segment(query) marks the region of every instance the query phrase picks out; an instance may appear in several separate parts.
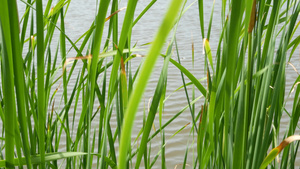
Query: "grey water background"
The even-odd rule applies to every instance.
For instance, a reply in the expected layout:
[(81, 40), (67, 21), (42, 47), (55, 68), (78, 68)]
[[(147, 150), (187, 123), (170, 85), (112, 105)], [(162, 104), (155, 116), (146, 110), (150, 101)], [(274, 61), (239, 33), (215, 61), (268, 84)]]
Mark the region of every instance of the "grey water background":
[[(186, 6), (192, 5), (182, 17), (179, 23), (176, 36), (182, 65), (192, 72), (196, 78), (200, 79), (207, 76), (204, 70), (204, 59), (198, 11), (198, 6), (196, 1), (188, 0)], [(193, 125), (190, 124), (178, 134), (172, 137), (173, 134), (188, 123), (192, 122), (189, 110), (188, 109), (165, 128), (166, 144), (166, 160), (167, 168), (181, 168), (187, 146), (190, 150), (188, 155), (187, 168), (192, 168), (196, 155), (196, 138), (189, 134)], [(95, 0), (73, 0), (70, 5), (65, 20), (65, 34), (70, 37), (72, 41), (76, 41), (83, 33), (89, 29), (94, 19), (97, 9)], [(137, 44), (138, 48), (148, 49), (149, 46), (140, 46), (152, 41), (164, 15), (168, 7), (169, 1), (165, 1), (159, 0), (153, 6), (140, 20), (134, 27), (132, 33), (132, 45)], [(185, 93), (182, 89), (173, 94), (173, 91), (182, 85), (180, 71), (170, 63), (168, 74), (168, 84), (166, 97), (172, 94), (166, 102), (163, 117), (163, 122), (167, 121), (187, 105)], [(133, 131), (132, 141), (134, 141), (143, 125), (143, 114), (148, 112), (148, 103), (153, 95), (160, 73), (163, 62), (161, 57), (157, 63), (146, 90), (138, 111)], [(221, 2), (216, 0), (210, 40), (213, 56), (215, 55), (221, 29)], [(294, 93), (289, 96), (287, 95), (298, 75), (289, 64), (286, 67), (286, 76), (287, 80), (286, 89), (286, 108), (290, 113), (292, 106)], [(159, 154), (161, 143), (159, 134), (151, 143), (151, 161), (158, 152)], [(204, 1), (205, 23), (205, 34), (206, 34), (213, 1)], [(281, 130), (278, 142), (280, 142), (289, 123), (289, 118), (285, 113), (281, 121)], [(300, 49), (298, 47), (292, 59), (292, 64), (300, 71)], [(135, 16), (141, 13), (144, 8), (149, 4), (150, 0), (139, 0), (136, 9)], [(140, 58), (134, 58), (131, 62), (134, 71), (143, 59)], [(121, 31), (125, 10), (119, 13), (119, 28)], [(195, 63), (193, 69), (192, 62), (192, 42), (194, 42), (195, 50)], [(20, 16), (24, 13), (25, 6), (22, 2), (18, 1)], [(59, 32), (56, 31), (53, 41), (54, 50), (56, 47), (56, 41), (59, 41)], [(60, 151), (65, 151), (65, 136), (62, 136)], [(106, 39), (108, 25), (107, 21), (102, 42), (102, 45)], [(196, 112), (198, 112), (203, 101), (201, 99), (196, 104)], [(76, 52), (73, 49), (66, 57), (72, 57), (76, 56)], [(120, 1), (119, 8), (126, 7), (127, 1)], [(71, 87), (76, 81), (76, 72), (74, 72), (75, 76), (71, 80), (69, 84)], [(112, 116), (111, 124), (114, 128), (116, 125), (116, 117)], [(62, 94), (62, 88), (59, 88), (56, 98), (60, 99)], [(160, 168), (160, 159), (159, 157), (153, 168)], [(158, 114), (155, 120), (155, 129), (159, 128)], [(77, 111), (79, 117), (74, 121), (78, 121), (81, 110), (80, 103)], [(299, 150), (296, 165), (300, 166)], [(133, 146), (133, 150), (139, 143), (141, 136)], [(93, 129), (97, 130), (98, 123), (93, 123)], [(79, 63), (76, 68), (77, 73), (81, 68)], [(137, 52), (137, 54), (145, 55), (148, 52)], [(202, 95), (196, 89), (196, 97)], [(300, 36), (299, 28), (294, 35)], [(172, 58), (177, 60), (175, 50)], [(56, 109), (62, 108), (62, 105), (56, 105)], [(43, 1), (44, 6), (47, 1)], [(295, 134), (300, 134), (298, 130)], [(165, 53), (165, 47), (162, 53)], [(187, 83), (190, 80), (185, 79)], [(69, 43), (67, 47), (71, 47)], [(205, 85), (205, 81), (201, 82)], [(58, 83), (53, 89), (59, 85)], [(97, 102), (95, 106), (98, 107)]]

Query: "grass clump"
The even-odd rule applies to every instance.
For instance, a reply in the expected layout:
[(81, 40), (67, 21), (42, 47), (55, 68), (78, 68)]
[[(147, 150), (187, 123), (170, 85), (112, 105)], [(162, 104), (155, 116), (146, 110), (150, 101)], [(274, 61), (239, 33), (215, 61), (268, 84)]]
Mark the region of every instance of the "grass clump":
[[(299, 88), (299, 76), (290, 90), (294, 99), (291, 112), (287, 111), (285, 98), (286, 82), (286, 66), (291, 59), (300, 42), (300, 37), (295, 34), (299, 25), (300, 0), (270, 0), (222, 1), (221, 18), (221, 31), (217, 48), (211, 49), (210, 42), (211, 26), (214, 21), (213, 6), (207, 29), (204, 20), (204, 0), (198, 0), (199, 20), (204, 49), (206, 82), (197, 79), (188, 69), (181, 65), (176, 37), (176, 30), (182, 16), (189, 7), (184, 0), (173, 0), (168, 8), (147, 55), (135, 72), (131, 66), (131, 60), (135, 58), (135, 52), (141, 50), (131, 45), (132, 29), (154, 4), (154, 0), (134, 19), (138, 0), (129, 0), (126, 8), (119, 9), (119, 1), (99, 0), (95, 18), (89, 29), (74, 43), (66, 33), (64, 21), (71, 1), (58, 0), (56, 5), (51, 8), (52, 0), (47, 2), (43, 10), (43, 0), (30, 1), (22, 1), (26, 6), (24, 15), (19, 18), (16, 0), (2, 0), (0, 6), (0, 52), (1, 74), (0, 105), (1, 132), (0, 141), (0, 168), (58, 168), (62, 165), (66, 168), (151, 168), (161, 157), (161, 168), (167, 168), (165, 128), (185, 110), (189, 110), (191, 115), (191, 140), (196, 146), (196, 156), (193, 156), (193, 168), (264, 168), (268, 166), (275, 168), (294, 168), (299, 143), (294, 144), (293, 141), (299, 140), (296, 130), (300, 115)], [(181, 72), (182, 81), (185, 94), (188, 104), (165, 123), (161, 120), (167, 98), (165, 93), (168, 86), (168, 68), (170, 63), (176, 66)], [(137, 136), (142, 138), (136, 149), (132, 149), (131, 135), (138, 107), (156, 61), (160, 57), (164, 62), (148, 113), (144, 117), (144, 124)], [(290, 122), (284, 136), (278, 135), (283, 114), (289, 114)], [(155, 157), (151, 157), (151, 140), (161, 137), (161, 145)], [(59, 81), (63, 90), (59, 109), (55, 108), (58, 89), (52, 90)], [(187, 167), (188, 154), (193, 153), (189, 142), (182, 160), (183, 168)], [(118, 13), (122, 10), (126, 10), (120, 34), (118, 32)], [(169, 34), (174, 30), (165, 55), (161, 51)], [(153, 133), (150, 132), (158, 111), (159, 128)], [(76, 57), (68, 57), (67, 44), (71, 44), (71, 49), (77, 53)], [(116, 116), (116, 128), (111, 125), (111, 116)], [(63, 136), (67, 151), (60, 151)], [(99, 116), (98, 127), (93, 131), (92, 126)], [(273, 159), (282, 151), (280, 163)], [(53, 39), (55, 31), (60, 37), (57, 43)], [(175, 50), (179, 61), (170, 58)], [(70, 85), (70, 78), (76, 77), (75, 85)], [(192, 85), (192, 97), (186, 87)], [(201, 109), (197, 110), (195, 103), (202, 103)], [(77, 74), (78, 61), (83, 63)], [(108, 31), (104, 32), (105, 22), (108, 22)], [(176, 135), (187, 126), (183, 126), (171, 138)], [(106, 32), (109, 40), (102, 41)], [(195, 94), (197, 89), (201, 94), (198, 98)], [(190, 79), (189, 83), (185, 83), (185, 78)], [(279, 137), (285, 138), (281, 143)], [(97, 102), (100, 106), (94, 109)], [(80, 109), (80, 117), (76, 114)]]

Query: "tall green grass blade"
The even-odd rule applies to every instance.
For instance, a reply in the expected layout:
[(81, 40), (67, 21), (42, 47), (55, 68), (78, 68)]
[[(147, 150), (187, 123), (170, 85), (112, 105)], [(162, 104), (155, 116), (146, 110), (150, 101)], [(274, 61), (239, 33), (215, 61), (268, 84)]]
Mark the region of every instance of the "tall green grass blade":
[(16, 112), (15, 105), (16, 107), (15, 100), (14, 90), (13, 67), (13, 61), (12, 42), (10, 22), (9, 7), (7, 1), (3, 1), (0, 10), (0, 23), (1, 37), (2, 45), (1, 43), (2, 52), (1, 57), (2, 55), (1, 64), (2, 80), (3, 87), (2, 85), (3, 96), (5, 99), (5, 105), (4, 109), (5, 121), (4, 128), (5, 126), (5, 157), (6, 161), (4, 164), (6, 168), (14, 168), (14, 164), (15, 132), (14, 128), (15, 126)]
[[(92, 57), (91, 62), (88, 68), (88, 81), (87, 92), (89, 97), (88, 100), (88, 109), (89, 111), (87, 115), (87, 126), (88, 124), (87, 133), (87, 137), (90, 138), (91, 121), (91, 117), (93, 109), (94, 101), (94, 92), (96, 77), (96, 76), (98, 57), (97, 57), (100, 51), (101, 40), (102, 38), (105, 20), (105, 17), (108, 9), (109, 3), (111, 1), (101, 0), (99, 5), (98, 14), (96, 20), (96, 25), (94, 37), (94, 42), (92, 48)], [(87, 161), (87, 168), (91, 168), (90, 163), (91, 165), (91, 155), (90, 142), (88, 142), (87, 145), (88, 152)], [(105, 149), (103, 148), (101, 153), (102, 155), (101, 161), (103, 162)]]
[[(181, 76), (185, 92), (186, 97), (189, 107), (193, 123), (193, 127), (194, 126), (196, 131), (198, 130), (196, 125), (195, 118), (195, 114), (190, 103), (190, 99), (187, 91), (186, 84), (184, 79), (183, 72), (181, 72)], [(177, 55), (178, 63), (181, 65), (179, 53), (176, 39), (175, 37), (175, 43), (176, 51)]]
[(235, 139), (236, 141), (234, 146), (233, 159), (233, 166), (237, 166), (241, 168), (243, 168), (245, 164), (244, 165), (245, 157), (245, 151), (244, 147), (246, 146), (246, 135), (247, 131), (244, 124), (246, 121), (245, 116), (249, 115), (246, 113), (244, 106), (244, 102), (245, 95), (244, 97), (245, 91), (244, 76), (244, 72), (242, 72), (241, 79), (241, 88), (239, 92), (238, 107), (237, 112), (237, 116), (235, 132)]
[(38, 89), (37, 93), (38, 101), (37, 99), (38, 113), (38, 128), (39, 148), (39, 152), (41, 156), (41, 162), (40, 167), (43, 169), (45, 168), (45, 149), (44, 145), (45, 141), (45, 119), (46, 114), (45, 110), (46, 110), (45, 104), (44, 79), (44, 34), (43, 9), (42, 0), (37, 0), (36, 3), (36, 20), (37, 40), (37, 89)]
[(150, 49), (144, 64), (140, 73), (139, 78), (136, 84), (136, 88), (131, 95), (128, 107), (126, 111), (123, 125), (122, 130), (120, 146), (120, 150), (118, 162), (118, 168), (125, 168), (126, 166), (127, 152), (130, 144), (131, 134), (133, 124), (138, 105), (137, 103), (139, 103), (146, 86), (148, 80), (161, 49), (168, 34), (171, 30), (176, 17), (179, 10), (183, 1), (173, 1), (161, 25)]
[(161, 99), (160, 98), (162, 97), (164, 85), (166, 84), (169, 60), (171, 56), (172, 43), (171, 43), (168, 48), (167, 55), (164, 61), (164, 64), (161, 73), (161, 75), (157, 84), (157, 86), (153, 97), (151, 107), (150, 105), (150, 110), (148, 114), (145, 126), (144, 126), (142, 139), (139, 147), (140, 147), (139, 151), (138, 151), (136, 163), (135, 168), (138, 169), (140, 166), (140, 164), (142, 157), (144, 154), (147, 147), (148, 139), (154, 120), (156, 112), (157, 112), (158, 106)]
[(213, 4), (212, 9), (210, 17), (208, 29), (207, 34), (207, 38), (209, 42), (211, 32), (213, 17), (215, 2), (215, 0), (213, 2)]
[(244, 6), (243, 5), (243, 1), (235, 0), (234, 0), (230, 2), (232, 6), (230, 18), (229, 23), (228, 41), (227, 52), (225, 55), (226, 60), (227, 64), (226, 66), (225, 89), (225, 93), (224, 104), (225, 108), (224, 117), (224, 132), (223, 130), (224, 136), (224, 156), (225, 164), (226, 168), (232, 168), (232, 160), (230, 151), (231, 149), (230, 145), (231, 143), (230, 132), (231, 134), (231, 126), (230, 126), (232, 115), (231, 105), (235, 104), (234, 103), (233, 96), (233, 90), (235, 87), (236, 82), (234, 80), (235, 68), (237, 67), (235, 66), (237, 59), (237, 53), (239, 38), (240, 27), (243, 13)]
[[(61, 31), (63, 31), (60, 34), (60, 48), (62, 60), (62, 64), (64, 64), (66, 60), (66, 49), (65, 34), (63, 32), (65, 32), (64, 16), (63, 7), (61, 7), (60, 12), (61, 26), (60, 24)], [(64, 103), (67, 107), (65, 109), (65, 113), (64, 120), (66, 124), (64, 124), (68, 127), (65, 129), (68, 136), (70, 132), (69, 129), (69, 114), (68, 116), (69, 110), (69, 106), (67, 106), (68, 99), (68, 95), (67, 90), (68, 92), (67, 85), (68, 85), (67, 81), (67, 77), (66, 73), (63, 73), (63, 93)], [(67, 136), (66, 143), (66, 148), (68, 152), (71, 151), (71, 147), (70, 149), (71, 143)], [(71, 165), (71, 163), (70, 159), (67, 159), (66, 169), (67, 167), (68, 169)], [(65, 2), (63, 1), (59, 1), (59, 3)], [(52, 9), (55, 10), (55, 9), (56, 8)], [(75, 86), (76, 88), (76, 85)]]
[[(23, 48), (25, 36), (27, 28), (29, 16), (30, 11), (29, 13), (30, 6), (28, 5), (26, 5), (25, 13), (23, 17), (24, 17), (23, 22), (21, 34), (20, 38), (21, 48)], [(26, 3), (30, 4), (31, 2), (31, 0), (27, 0), (29, 1)]]
[(183, 164), (181, 165), (183, 165), (182, 169), (185, 169), (187, 164), (187, 157), (189, 150), (188, 152), (188, 147), (187, 147), (185, 152)]
[[(119, 51), (115, 57), (110, 80), (109, 87), (109, 91), (113, 90), (113, 84), (114, 86), (117, 78), (117, 73), (119, 68), (121, 57), (123, 53), (123, 49), (124, 49), (127, 38), (133, 19), (133, 17), (137, 2), (136, 0), (131, 0), (133, 1), (129, 1), (128, 4), (126, 12), (122, 29), (119, 41), (118, 49)], [(110, 93), (109, 95), (109, 99), (113, 99), (110, 97), (112, 97)]]
[[(25, 81), (23, 72), (23, 67), (21, 66), (14, 66), (14, 74), (16, 94), (17, 106), (18, 118), (21, 132), (16, 134), (21, 134), (23, 146), (23, 150), (26, 158), (27, 166), (29, 168), (31, 168), (30, 154), (30, 150), (28, 138), (27, 125), (25, 107)], [(19, 33), (19, 29), (18, 14), (16, 1), (9, 1), (10, 10), (9, 10), (11, 30), (12, 46), (13, 61), (13, 65), (22, 65), (23, 63), (21, 47), (20, 40), (18, 35)]]
[(162, 169), (166, 169), (166, 163), (165, 150), (165, 146), (164, 145), (166, 144), (165, 139), (165, 132), (166, 131), (162, 130), (161, 137), (161, 142), (162, 140), (161, 147), (161, 167)]
[(203, 4), (203, 0), (198, 0), (198, 5), (199, 15), (200, 25), (202, 38), (203, 40), (205, 36), (204, 31), (204, 11), (203, 7), (204, 9)]

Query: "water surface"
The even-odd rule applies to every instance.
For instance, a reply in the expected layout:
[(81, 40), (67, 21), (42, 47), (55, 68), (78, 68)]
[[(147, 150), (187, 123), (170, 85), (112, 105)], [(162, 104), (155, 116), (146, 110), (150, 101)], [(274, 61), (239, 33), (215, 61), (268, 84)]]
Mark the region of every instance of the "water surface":
[[(202, 49), (202, 41), (198, 13), (198, 5), (194, 1), (188, 0), (187, 5), (194, 3), (182, 17), (179, 24), (176, 37), (177, 39), (181, 61), (183, 66), (190, 70), (196, 78), (202, 78), (206, 76), (204, 69), (204, 57)], [(187, 127), (177, 135), (171, 139), (169, 139), (174, 133), (185, 125), (191, 122), (191, 116), (189, 111), (185, 111), (165, 129), (166, 141), (166, 158), (167, 168), (174, 168), (179, 164), (178, 168), (182, 167), (183, 160), (187, 145), (196, 151), (196, 144), (192, 144), (192, 137), (190, 133), (192, 125), (187, 125)], [(94, 0), (73, 0), (69, 8), (65, 19), (66, 33), (74, 42), (89, 28), (95, 17), (96, 3)], [(157, 1), (153, 6), (141, 19), (133, 28), (132, 37), (132, 45), (136, 44), (141, 48), (147, 49), (148, 47), (141, 47), (141, 45), (151, 42), (167, 8), (169, 1)], [(133, 135), (133, 141), (137, 135), (143, 124), (143, 113), (148, 113), (148, 103), (153, 95), (160, 73), (163, 62), (163, 58), (160, 58), (151, 77), (139, 110), (137, 114)], [(179, 90), (169, 98), (165, 105), (164, 118), (165, 122), (187, 105), (185, 94), (183, 90)], [(216, 3), (215, 8), (210, 40), (210, 44), (214, 55), (218, 44), (221, 27), (221, 3)], [(170, 64), (168, 76), (168, 80), (167, 95), (169, 95), (176, 89), (182, 85), (180, 73), (176, 67)], [(288, 64), (286, 69), (287, 87), (286, 96), (298, 75)], [(205, 26), (207, 29), (212, 6), (212, 1), (204, 1), (205, 18)], [(159, 152), (160, 142), (159, 136), (151, 142), (153, 158)], [(149, 4), (150, 0), (139, 0), (137, 5), (136, 16)], [(292, 62), (295, 67), (300, 71), (300, 51), (296, 50)], [(289, 121), (289, 117), (285, 114), (281, 122), (282, 129), (280, 133), (280, 138), (283, 137), (285, 129), (288, 125)], [(187, 163), (191, 166), (193, 165), (193, 157), (197, 154), (191, 150), (189, 154)], [(195, 63), (193, 69), (192, 61), (192, 42), (195, 42)], [(139, 64), (142, 60), (141, 58), (135, 58), (132, 63), (133, 69), (136, 69)], [(293, 97), (286, 97), (287, 105), (287, 109), (291, 111)], [(125, 11), (119, 12), (119, 28), (121, 31), (122, 19), (124, 17)], [(197, 113), (200, 109), (203, 99), (196, 104)], [(126, 6), (127, 1), (121, 1), (119, 7), (121, 8)], [(153, 168), (160, 168), (160, 157)], [(72, 50), (67, 57), (73, 57), (77, 54)], [(116, 117), (113, 115), (111, 125), (115, 126)], [(158, 116), (155, 120), (155, 127), (159, 129)], [(108, 26), (107, 22), (102, 44), (104, 42)], [(76, 83), (76, 76), (71, 80), (70, 85)], [(62, 142), (61, 151), (65, 151), (64, 142)], [(54, 36), (54, 41), (59, 39), (58, 33)], [(24, 9), (24, 5), (19, 3), (20, 10)], [(61, 96), (62, 88), (56, 96)], [(201, 96), (200, 92), (196, 91), (196, 96)], [(81, 109), (79, 104), (78, 113), (80, 115)], [(93, 123), (93, 127), (97, 128), (97, 123)], [(141, 52), (137, 54), (143, 55), (147, 52)], [(300, 35), (298, 29), (296, 36)], [(80, 64), (78, 64), (78, 71), (80, 70)], [(300, 166), (300, 161), (296, 164)], [(174, 53), (173, 57), (177, 60)], [(298, 161), (300, 160), (298, 155)]]

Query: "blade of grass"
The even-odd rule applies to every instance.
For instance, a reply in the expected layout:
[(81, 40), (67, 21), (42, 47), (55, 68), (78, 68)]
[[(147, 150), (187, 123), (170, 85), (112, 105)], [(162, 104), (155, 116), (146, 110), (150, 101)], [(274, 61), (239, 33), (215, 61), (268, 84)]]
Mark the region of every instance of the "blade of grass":
[(140, 167), (140, 163), (143, 155), (144, 154), (147, 147), (148, 138), (150, 133), (157, 110), (163, 90), (165, 84), (167, 79), (167, 75), (169, 60), (171, 56), (172, 43), (171, 43), (168, 48), (167, 55), (165, 58), (163, 67), (161, 73), (161, 75), (157, 84), (157, 85), (152, 101), (153, 99), (151, 106), (150, 105), (150, 110), (148, 114), (146, 123), (143, 130), (143, 134), (141, 142), (139, 147), (140, 147), (139, 151), (138, 151), (136, 163), (135, 168), (137, 169)]
[[(185, 92), (187, 102), (188, 102), (189, 107), (193, 123), (193, 125), (196, 131), (198, 130), (196, 125), (195, 118), (195, 114), (190, 103), (190, 99), (187, 91), (186, 84), (184, 78), (182, 70), (180, 73), (181, 73), (181, 77), (183, 84)], [(181, 65), (179, 53), (178, 48), (177, 41), (175, 37), (175, 47), (177, 55), (178, 63)]]
[(174, 60), (172, 59), (170, 59), (170, 62), (175, 66), (189, 78), (198, 89), (203, 95), (204, 96), (206, 97), (207, 92), (205, 88), (203, 86), (198, 80), (198, 79), (195, 78), (193, 74), (184, 67)]
[(43, 9), (42, 0), (37, 0), (36, 3), (36, 20), (37, 40), (37, 86), (38, 90), (37, 94), (38, 98), (37, 102), (38, 110), (38, 128), (39, 148), (39, 152), (41, 156), (41, 162), (40, 167), (43, 169), (45, 168), (45, 149), (44, 145), (45, 141), (45, 110), (46, 110), (45, 106), (45, 102), (44, 81), (44, 30), (43, 13)]
[(144, 64), (142, 67), (139, 77), (136, 84), (136, 88), (131, 95), (128, 107), (126, 111), (123, 126), (121, 137), (119, 157), (118, 159), (119, 165), (118, 163), (118, 168), (126, 168), (127, 153), (130, 144), (131, 134), (133, 124), (138, 105), (145, 89), (146, 85), (159, 54), (165, 40), (168, 34), (171, 30), (176, 17), (179, 10), (183, 1), (181, 0), (177, 1), (173, 1), (163, 20), (161, 27), (160, 27), (151, 47), (148, 54)]
[[(98, 60), (98, 55), (100, 51), (101, 40), (102, 38), (105, 20), (105, 17), (108, 9), (109, 3), (111, 1), (101, 0), (100, 2), (96, 20), (96, 25), (94, 37), (94, 42), (92, 48), (92, 56), (91, 63), (88, 68), (88, 84), (87, 88), (88, 100), (89, 101), (84, 104), (87, 104), (89, 112), (87, 114), (87, 137), (90, 138), (91, 121), (91, 117), (93, 109), (94, 101), (94, 92), (96, 77), (97, 66)], [(88, 151), (87, 162), (87, 168), (91, 168), (90, 163), (91, 165), (91, 154), (90, 143), (88, 140), (87, 147)], [(105, 156), (104, 155), (104, 149), (103, 150), (101, 159), (102, 163)], [(101, 167), (101, 162), (100, 165)]]
[(1, 67), (4, 69), (1, 69), (3, 78), (2, 79), (2, 87), (3, 95), (5, 99), (5, 105), (4, 109), (5, 121), (4, 128), (5, 126), (5, 160), (4, 164), (6, 168), (14, 168), (14, 156), (15, 134), (15, 129), (14, 131), (15, 123), (15, 116), (16, 112), (15, 107), (14, 82), (13, 75), (13, 70), (12, 51), (10, 27), (9, 18), (10, 20), (9, 13), (9, 9), (7, 1), (3, 1), (2, 5), (0, 7), (0, 24), (2, 47), (2, 52), (1, 57), (2, 55)]
[[(26, 158), (27, 168), (31, 169), (30, 150), (28, 138), (27, 125), (25, 109), (25, 80), (23, 72), (23, 67), (21, 66), (13, 66), (14, 68), (14, 77), (16, 93), (17, 106), (19, 123), (21, 132), (20, 133), (22, 137), (23, 148), (24, 154)], [(19, 29), (18, 14), (16, 1), (9, 1), (8, 5), (11, 7), (9, 11), (10, 19), (12, 45), (13, 65), (22, 65), (23, 63), (21, 47), (19, 36)]]
[(205, 36), (204, 31), (204, 13), (203, 4), (203, 0), (198, 0), (198, 5), (199, 13), (200, 25), (202, 38), (203, 40)]
[(280, 145), (273, 149), (271, 151), (268, 155), (264, 160), (260, 167), (260, 169), (265, 169), (269, 164), (272, 160), (274, 160), (277, 155), (288, 145), (292, 142), (298, 140), (300, 140), (300, 135), (293, 135), (295, 136), (291, 136), (283, 140)]
[(229, 22), (229, 27), (228, 44), (227, 48), (228, 48), (226, 55), (225, 54), (227, 64), (226, 66), (225, 89), (225, 93), (224, 104), (225, 108), (224, 121), (224, 152), (225, 164), (226, 168), (232, 168), (232, 164), (230, 152), (230, 139), (228, 133), (230, 133), (231, 127), (230, 128), (231, 118), (231, 114), (232, 114), (231, 110), (231, 106), (234, 102), (233, 97), (233, 89), (235, 84), (237, 84), (233, 81), (234, 79), (234, 74), (236, 66), (235, 67), (236, 62), (238, 45), (240, 28), (243, 11), (244, 9), (243, 2), (238, 0), (235, 0), (231, 1), (232, 8)]

